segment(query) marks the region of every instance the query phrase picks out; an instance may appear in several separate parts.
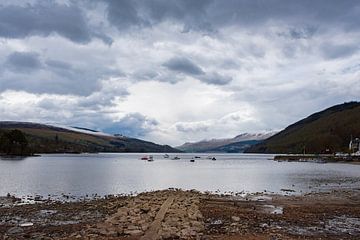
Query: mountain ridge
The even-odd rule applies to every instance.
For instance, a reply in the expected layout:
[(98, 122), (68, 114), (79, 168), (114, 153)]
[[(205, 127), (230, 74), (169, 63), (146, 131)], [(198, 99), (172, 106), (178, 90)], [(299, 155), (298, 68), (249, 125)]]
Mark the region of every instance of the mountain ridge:
[(251, 133), (242, 133), (232, 138), (220, 138), (218, 139), (214, 138), (207, 140), (206, 139), (196, 142), (187, 142), (181, 145), (176, 147), (178, 149), (182, 151), (189, 152), (218, 152), (221, 147), (225, 147), (225, 150), (227, 145), (238, 143), (239, 147), (240, 146), (242, 141), (244, 145), (245, 144), (255, 144), (255, 142), (248, 142), (251, 141), (261, 141), (275, 134), (277, 132), (275, 131), (267, 131), (269, 132)]
[(260, 143), (250, 147), (244, 152), (253, 153), (327, 153), (340, 151), (347, 152), (349, 142), (352, 136), (356, 137), (360, 136), (360, 102), (352, 101), (330, 107), (315, 113), (290, 125), (280, 132)]
[(0, 121), (0, 135), (3, 132), (15, 129), (22, 131), (25, 135), (33, 152), (38, 153), (56, 153), (91, 152), (180, 152), (180, 151), (167, 145), (161, 145), (139, 139), (122, 136), (115, 136), (90, 129), (70, 127), (30, 122)]

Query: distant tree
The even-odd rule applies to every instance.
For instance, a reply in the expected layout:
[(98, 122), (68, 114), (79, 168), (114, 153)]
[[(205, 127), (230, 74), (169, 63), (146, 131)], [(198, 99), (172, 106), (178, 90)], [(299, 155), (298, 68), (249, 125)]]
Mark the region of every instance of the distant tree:
[(0, 151), (6, 154), (11, 155), (23, 155), (27, 152), (28, 142), (23, 132), (17, 129), (16, 129), (8, 131), (2, 134), (0, 138)]
[(7, 154), (10, 153), (11, 149), (11, 143), (9, 138), (8, 137), (6, 132), (5, 132), (0, 135), (0, 152), (3, 153)]

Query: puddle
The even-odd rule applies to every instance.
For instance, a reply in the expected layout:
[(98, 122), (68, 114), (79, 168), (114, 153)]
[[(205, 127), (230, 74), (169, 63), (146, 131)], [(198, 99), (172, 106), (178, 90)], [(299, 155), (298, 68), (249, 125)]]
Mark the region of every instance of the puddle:
[(264, 210), (266, 213), (275, 214), (283, 214), (283, 207), (279, 206), (269, 205), (263, 205), (264, 209)]
[(267, 201), (271, 201), (272, 199), (272, 197), (271, 196), (261, 195), (259, 196), (254, 196), (248, 197), (249, 200), (254, 201), (260, 201), (262, 202)]

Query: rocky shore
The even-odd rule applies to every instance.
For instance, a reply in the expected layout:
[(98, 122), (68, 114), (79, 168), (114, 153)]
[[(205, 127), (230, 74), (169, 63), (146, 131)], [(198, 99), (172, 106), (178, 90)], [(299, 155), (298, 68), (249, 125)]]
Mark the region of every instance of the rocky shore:
[(274, 156), (274, 160), (279, 162), (283, 161), (292, 162), (306, 162), (325, 163), (346, 163), (359, 164), (360, 162), (360, 156), (347, 154), (340, 155), (328, 154), (290, 154), (286, 155), (278, 155)]
[(360, 189), (344, 190), (340, 189), (322, 193), (313, 193), (300, 196), (267, 195), (263, 193), (254, 194), (246, 196), (205, 194), (194, 191), (168, 190), (143, 193), (136, 196), (110, 196), (98, 199), (67, 202), (43, 201), (33, 204), (19, 204), (18, 199), (10, 196), (0, 198), (0, 239), (7, 239), (138, 239), (142, 240), (153, 239), (320, 239), (360, 239)]

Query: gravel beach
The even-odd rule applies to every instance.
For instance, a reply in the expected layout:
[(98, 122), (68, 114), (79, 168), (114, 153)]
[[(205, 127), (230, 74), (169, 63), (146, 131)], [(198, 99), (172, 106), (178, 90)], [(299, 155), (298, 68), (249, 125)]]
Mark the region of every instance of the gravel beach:
[(150, 239), (360, 239), (360, 189), (344, 190), (339, 189), (320, 193), (311, 193), (299, 196), (289, 195), (274, 195), (263, 193), (258, 193), (245, 196), (206, 194), (195, 191), (167, 190), (142, 193), (135, 196), (111, 196), (90, 200), (82, 200), (70, 202), (63, 202), (47, 200), (38, 202), (34, 204), (21, 204), (21, 200), (10, 196), (0, 198), (0, 235), (2, 239)]

